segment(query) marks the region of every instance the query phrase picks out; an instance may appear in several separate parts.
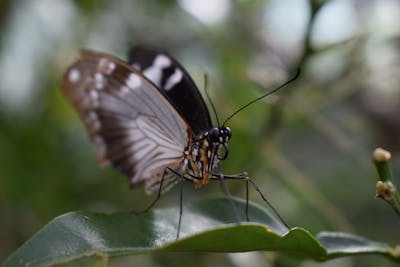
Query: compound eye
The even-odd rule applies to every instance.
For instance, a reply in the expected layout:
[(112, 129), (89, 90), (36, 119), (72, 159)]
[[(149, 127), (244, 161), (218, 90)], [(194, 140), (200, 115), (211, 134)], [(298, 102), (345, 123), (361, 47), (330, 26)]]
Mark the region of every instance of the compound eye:
[(212, 129), (208, 131), (208, 140), (211, 142), (218, 142), (220, 134), (219, 129), (217, 128), (212, 128)]

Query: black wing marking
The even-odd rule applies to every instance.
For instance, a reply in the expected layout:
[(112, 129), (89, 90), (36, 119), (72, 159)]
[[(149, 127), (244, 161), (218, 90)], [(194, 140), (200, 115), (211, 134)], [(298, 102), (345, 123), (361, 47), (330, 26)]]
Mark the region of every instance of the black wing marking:
[(170, 101), (191, 127), (195, 135), (200, 135), (212, 128), (211, 119), (206, 105), (197, 87), (192, 79), (185, 69), (170, 55), (158, 49), (145, 46), (138, 46), (131, 49), (129, 57), (129, 63), (134, 67), (140, 71), (159, 88), (164, 91)]
[[(189, 140), (190, 129), (183, 119), (160, 91), (139, 72), (124, 62), (108, 55), (91, 51), (83, 50), (78, 61), (67, 70), (63, 80), (63, 89), (70, 101), (78, 111), (89, 133), (91, 139), (95, 146), (98, 157), (101, 163), (110, 164), (129, 177), (132, 187), (145, 182), (147, 191), (154, 192), (155, 181), (160, 180), (164, 169), (169, 166), (177, 171), (183, 159), (183, 154)], [(166, 175), (165, 185), (172, 184), (177, 177), (170, 175)]]

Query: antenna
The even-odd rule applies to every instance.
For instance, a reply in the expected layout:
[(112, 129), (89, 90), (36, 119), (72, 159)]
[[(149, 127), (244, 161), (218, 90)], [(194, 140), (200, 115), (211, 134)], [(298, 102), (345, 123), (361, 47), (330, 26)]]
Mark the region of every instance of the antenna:
[(222, 125), (223, 126), (232, 118), (241, 111), (254, 103), (276, 92), (282, 88), (286, 86), (294, 81), (299, 77), (300, 73), (300, 68), (298, 68), (294, 77), (293, 77), (289, 80), (283, 84), (274, 89), (255, 99), (246, 104), (234, 112), (226, 119)]
[(208, 77), (207, 73), (204, 73), (204, 88), (206, 96), (211, 106), (215, 117), (217, 122), (218, 128), (220, 125), (218, 117), (215, 106), (214, 105), (211, 98), (208, 93)]

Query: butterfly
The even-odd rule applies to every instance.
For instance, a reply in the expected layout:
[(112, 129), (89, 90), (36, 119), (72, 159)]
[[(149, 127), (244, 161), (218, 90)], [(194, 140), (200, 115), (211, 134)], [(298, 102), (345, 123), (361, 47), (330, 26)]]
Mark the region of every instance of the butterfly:
[[(81, 50), (79, 59), (68, 68), (63, 78), (62, 87), (66, 96), (78, 112), (96, 149), (97, 158), (102, 165), (111, 165), (129, 178), (130, 186), (134, 188), (143, 185), (147, 193), (157, 193), (157, 197), (149, 206), (147, 210), (159, 199), (160, 195), (181, 180), (188, 180), (198, 187), (206, 185), (210, 180), (243, 179), (252, 183), (245, 173), (230, 176), (221, 174), (219, 170), (219, 163), (228, 157), (228, 143), (232, 135), (231, 130), (223, 124), (213, 127), (208, 109), (196, 85), (185, 69), (169, 54), (159, 49), (146, 46), (138, 46), (131, 49), (128, 62), (104, 53), (87, 50)], [(179, 217), (178, 236), (181, 222), (181, 217)]]

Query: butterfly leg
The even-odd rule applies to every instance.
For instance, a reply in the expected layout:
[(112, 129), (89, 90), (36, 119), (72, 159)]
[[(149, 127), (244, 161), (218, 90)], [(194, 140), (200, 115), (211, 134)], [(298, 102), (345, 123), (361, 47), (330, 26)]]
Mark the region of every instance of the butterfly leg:
[(160, 185), (156, 199), (151, 204), (148, 208), (147, 210), (152, 207), (159, 198), (160, 198), (162, 190), (162, 184), (167, 170), (173, 173), (180, 178), (180, 190), (179, 209), (179, 217), (178, 221), (177, 234), (176, 239), (178, 240), (179, 238), (182, 220), (183, 210), (183, 184), (185, 180), (188, 180), (193, 181), (193, 178), (189, 178), (184, 175), (184, 173), (181, 173), (175, 170), (168, 167), (164, 170), (164, 172)]
[(240, 180), (245, 180), (246, 182), (246, 217), (248, 221), (249, 219), (248, 213), (249, 199), (249, 184), (251, 184), (258, 193), (263, 200), (271, 209), (283, 224), (289, 229), (292, 229), (289, 225), (278, 212), (269, 201), (262, 192), (259, 188), (254, 181), (253, 181), (248, 177), (247, 173), (241, 173), (239, 174), (231, 175), (227, 175), (219, 174), (213, 175), (213, 180), (215, 180), (219, 178), (217, 176), (221, 175), (225, 178), (223, 179)]
[(264, 195), (256, 184), (249, 178), (247, 179), (247, 183), (248, 183), (252, 184), (255, 189), (259, 194), (264, 201), (271, 209), (276, 215), (283, 224), (289, 229), (291, 229), (291, 227), (289, 225), (278, 212), (268, 200)]
[(181, 227), (182, 218), (183, 210), (183, 184), (185, 180), (183, 174), (180, 177), (181, 181), (180, 182), (180, 191), (179, 208), (179, 215), (178, 226), (176, 240), (180, 239), (179, 238), (180, 231)]
[(139, 214), (144, 213), (150, 210), (156, 203), (160, 198), (161, 196), (163, 185), (164, 181), (168, 171), (171, 171), (175, 173), (175, 171), (168, 167), (164, 169), (163, 174), (161, 178), (159, 186), (156, 197), (155, 198), (144, 210), (138, 211), (131, 211), (131, 213), (135, 214)]
[(232, 197), (226, 184), (224, 180), (225, 178), (223, 174), (222, 173), (218, 173), (217, 176), (221, 184), (221, 189), (223, 192), (227, 197), (234, 212), (236, 219), (237, 223), (241, 223), (239, 222), (241, 221), (239, 215), (237, 208), (234, 203)]
[[(225, 175), (220, 172), (215, 174), (210, 178), (213, 180), (219, 180), (221, 183), (221, 188), (225, 195), (227, 195), (227, 196), (230, 201), (232, 207), (233, 205), (233, 209), (235, 212), (238, 222), (240, 222), (237, 210), (232, 200), (232, 197), (228, 189), (224, 180), (225, 179), (233, 179), (246, 180), (247, 178), (247, 173), (243, 173), (232, 175)], [(246, 182), (246, 207), (245, 209), (246, 221), (249, 221), (248, 210), (249, 197), (248, 182)]]

